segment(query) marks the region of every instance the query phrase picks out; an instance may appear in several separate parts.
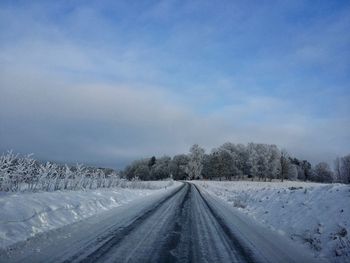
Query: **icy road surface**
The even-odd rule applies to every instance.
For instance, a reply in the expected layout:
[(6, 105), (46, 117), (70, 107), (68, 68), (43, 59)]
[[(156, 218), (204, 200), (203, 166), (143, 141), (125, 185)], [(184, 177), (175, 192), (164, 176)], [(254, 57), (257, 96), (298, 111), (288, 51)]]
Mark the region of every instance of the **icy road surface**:
[(25, 242), (20, 243), (8, 250), (0, 252), (0, 262), (6, 262), (279, 262), (314, 262), (315, 260), (304, 250), (283, 237), (257, 225), (246, 217), (234, 211), (230, 206), (200, 190), (193, 184), (186, 183), (165, 195), (152, 196), (126, 206), (117, 208), (105, 213), (67, 227), (41, 234)]

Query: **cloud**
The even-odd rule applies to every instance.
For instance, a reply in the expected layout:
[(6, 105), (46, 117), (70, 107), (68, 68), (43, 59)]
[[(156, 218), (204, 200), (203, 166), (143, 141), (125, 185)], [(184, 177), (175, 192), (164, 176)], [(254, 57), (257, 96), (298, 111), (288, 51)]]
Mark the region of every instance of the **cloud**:
[(133, 6), (120, 2), (107, 8), (98, 4), (77, 6), (73, 5), (49, 4), (5, 7), (0, 10), (1, 41), (0, 48), (0, 151), (11, 149), (25, 153), (34, 152), (39, 158), (72, 162), (76, 161), (108, 166), (121, 167), (135, 158), (184, 152), (195, 142), (209, 149), (228, 141), (243, 143), (252, 141), (277, 144), (290, 150), (293, 154), (313, 161), (330, 160), (337, 155), (348, 154), (350, 144), (349, 109), (349, 84), (347, 75), (349, 51), (345, 44), (350, 41), (346, 30), (349, 22), (346, 10), (339, 15), (329, 14), (325, 22), (317, 17), (309, 23), (302, 20), (298, 26), (287, 21), (306, 6), (301, 4), (258, 8), (243, 3), (214, 5), (200, 1), (184, 4), (170, 2), (153, 5), (146, 3)]
[[(0, 150), (13, 149), (23, 152), (34, 152), (41, 158), (72, 162), (81, 162), (120, 167), (135, 158), (148, 157), (153, 155), (174, 154), (187, 151), (191, 144), (198, 143), (209, 149), (227, 141), (240, 142), (258, 141), (259, 142), (274, 143), (292, 150), (296, 154), (313, 159), (312, 152), (327, 153), (327, 158), (337, 153), (345, 153), (345, 147), (340, 147), (341, 142), (349, 141), (346, 131), (349, 127), (339, 130), (345, 124), (339, 121), (337, 126), (333, 120), (318, 121), (295, 115), (289, 114), (282, 101), (273, 98), (249, 96), (239, 104), (224, 108), (216, 114), (202, 116), (197, 114), (191, 106), (174, 103), (170, 98), (178, 95), (159, 88), (143, 88), (113, 85), (75, 85), (64, 83), (53, 85), (55, 79), (34, 78), (28, 82), (9, 75), (10, 80), (4, 81), (7, 76), (1, 76), (2, 83), (11, 88), (1, 88), (2, 100), (0, 107), (0, 117), (2, 121), (1, 132), (2, 141)], [(273, 118), (256, 119), (265, 114), (273, 114)]]

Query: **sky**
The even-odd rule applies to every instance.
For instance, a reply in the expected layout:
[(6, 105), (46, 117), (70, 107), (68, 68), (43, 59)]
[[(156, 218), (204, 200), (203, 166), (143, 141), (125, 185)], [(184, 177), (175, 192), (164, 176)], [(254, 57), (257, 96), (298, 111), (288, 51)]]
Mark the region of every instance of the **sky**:
[(316, 163), (322, 161), (332, 162), (335, 157), (350, 154), (350, 1), (208, 1), (204, 0), (174, 1), (8, 1), (0, 0), (0, 152), (11, 150), (21, 153), (34, 153), (37, 159), (122, 168), (133, 159), (187, 153), (192, 144), (197, 143), (208, 151), (226, 142), (243, 143), (253, 142), (275, 144), (297, 157)]

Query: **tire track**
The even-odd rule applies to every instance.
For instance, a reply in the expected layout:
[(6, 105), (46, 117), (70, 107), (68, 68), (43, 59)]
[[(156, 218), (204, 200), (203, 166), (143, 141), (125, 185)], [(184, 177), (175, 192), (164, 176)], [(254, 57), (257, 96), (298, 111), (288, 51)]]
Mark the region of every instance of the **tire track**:
[(252, 251), (241, 243), (242, 241), (233, 234), (230, 229), (221, 217), (213, 208), (208, 202), (200, 191), (196, 185), (192, 184), (193, 186), (196, 190), (207, 208), (220, 226), (222, 230), (222, 232), (230, 241), (229, 243), (232, 250), (238, 251), (241, 257), (247, 262), (256, 262), (256, 261), (252, 256)]
[[(145, 220), (151, 216), (156, 212), (158, 208), (175, 196), (182, 190), (184, 189), (185, 185), (184, 185), (159, 202), (154, 206), (141, 215), (137, 217), (129, 224), (125, 226), (110, 231), (107, 235), (102, 237), (98, 237), (95, 243), (91, 244), (82, 251), (76, 254), (68, 259), (64, 261), (64, 263), (75, 262), (82, 262), (86, 263), (91, 262), (95, 262), (99, 260), (103, 256), (109, 252), (109, 250), (116, 246), (121, 242), (122, 242), (125, 237), (133, 231)], [(85, 257), (84, 257), (84, 251), (87, 251), (93, 248), (98, 247), (99, 247)], [(85, 258), (81, 259), (83, 257)]]

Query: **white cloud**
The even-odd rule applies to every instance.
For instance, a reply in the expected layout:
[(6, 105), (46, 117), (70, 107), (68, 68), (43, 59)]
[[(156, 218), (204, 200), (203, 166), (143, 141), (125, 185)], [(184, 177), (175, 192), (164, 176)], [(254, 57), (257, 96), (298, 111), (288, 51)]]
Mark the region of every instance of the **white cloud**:
[[(238, 105), (232, 105), (213, 115), (199, 116), (191, 106), (174, 103), (171, 97), (178, 96), (161, 88), (139, 88), (115, 85), (79, 85), (57, 81), (53, 76), (48, 79), (33, 77), (31, 81), (24, 81), (14, 75), (2, 75), (0, 115), (2, 122), (1, 132), (3, 140), (0, 148), (13, 148), (20, 151), (35, 152), (38, 156), (66, 161), (80, 161), (112, 164), (129, 160), (140, 157), (186, 152), (191, 144), (198, 143), (209, 149), (227, 141), (240, 142), (258, 141), (259, 142), (274, 143), (292, 150), (296, 154), (314, 160), (314, 152), (325, 153), (323, 156), (328, 158), (337, 154), (345, 154), (346, 148), (342, 142), (350, 140), (346, 133), (349, 127), (340, 130), (333, 120), (318, 120), (290, 114), (281, 101), (275, 98), (248, 96)], [(264, 114), (273, 114), (273, 119), (265, 118), (253, 120)], [(345, 124), (339, 122), (341, 128)]]
[[(287, 48), (270, 53), (259, 53), (258, 57), (251, 60), (240, 60), (237, 51), (244, 50), (240, 45), (232, 55), (229, 51), (226, 56), (239, 59), (231, 64), (226, 61), (226, 67), (235, 66), (231, 75), (214, 66), (205, 68), (206, 60), (201, 54), (210, 53), (208, 59), (223, 59), (221, 48), (225, 48), (220, 34), (226, 34), (231, 24), (227, 23), (223, 29), (218, 30), (214, 21), (199, 26), (197, 21), (189, 25), (181, 20), (173, 26), (169, 36), (150, 41), (147, 34), (129, 33), (128, 24), (120, 20), (117, 29), (94, 8), (77, 8), (59, 26), (53, 23), (40, 6), (26, 10), (0, 10), (0, 22), (10, 26), (3, 33), (0, 54), (0, 131), (1, 135), (0, 150), (12, 149), (24, 152), (33, 152), (42, 158), (112, 165), (119, 165), (138, 157), (186, 152), (192, 143), (198, 143), (209, 149), (228, 141), (245, 143), (250, 141), (272, 143), (291, 150), (294, 154), (316, 161), (348, 153), (350, 143), (348, 117), (349, 106), (346, 96), (336, 98), (337, 104), (331, 109), (337, 109), (332, 116), (313, 115), (311, 109), (315, 103), (314, 89), (294, 91), (294, 87), (301, 83), (304, 87), (310, 84), (292, 70), (305, 60), (314, 63), (344, 61), (347, 57), (337, 60), (338, 42), (347, 43), (349, 38), (341, 34), (348, 23), (345, 14), (325, 29), (328, 35), (334, 36), (335, 40), (324, 39), (322, 32), (312, 28), (297, 36)], [(237, 23), (239, 40), (250, 41), (252, 31), (242, 32), (261, 22), (259, 18), (246, 18), (245, 23)], [(146, 21), (148, 16), (167, 21), (166, 15), (172, 10), (172, 6), (167, 4), (146, 12), (140, 19)], [(280, 93), (259, 87), (259, 81), (270, 80), (266, 76), (273, 80), (275, 86), (281, 88)], [(327, 99), (333, 96), (333, 86), (319, 91), (319, 98)], [(197, 12), (195, 5), (184, 7), (183, 13)], [(285, 80), (285, 72), (291, 72), (292, 77)], [(196, 53), (192, 48), (200, 47), (203, 52)], [(239, 20), (242, 15), (235, 14), (232, 19)], [(98, 35), (85, 36), (91, 31)], [(287, 94), (283, 94), (284, 86)]]

